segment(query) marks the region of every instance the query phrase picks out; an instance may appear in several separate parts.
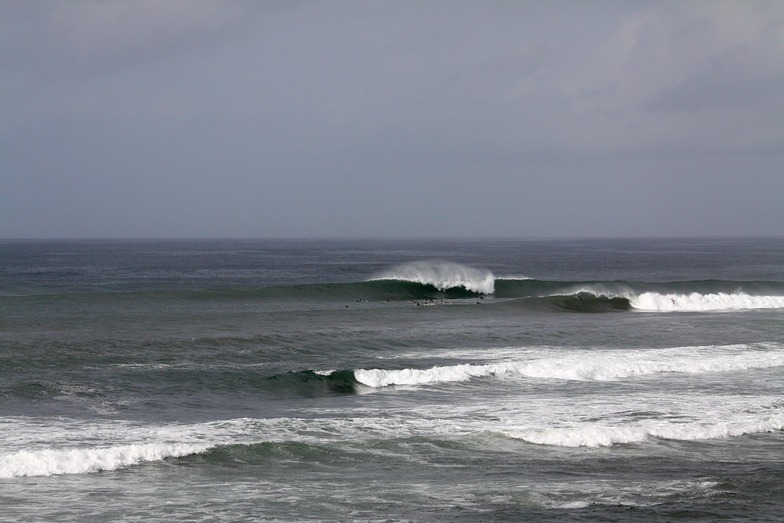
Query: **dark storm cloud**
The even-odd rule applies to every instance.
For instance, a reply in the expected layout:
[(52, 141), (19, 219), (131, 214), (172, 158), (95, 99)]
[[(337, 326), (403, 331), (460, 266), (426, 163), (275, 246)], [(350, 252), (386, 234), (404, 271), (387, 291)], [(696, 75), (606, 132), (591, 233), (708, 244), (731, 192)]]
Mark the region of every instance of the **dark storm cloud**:
[(778, 2), (481, 2), (341, 2), (121, 1), (109, 2), (7, 2), (1, 9), (0, 236), (546, 236), (782, 234), (784, 137), (784, 7)]

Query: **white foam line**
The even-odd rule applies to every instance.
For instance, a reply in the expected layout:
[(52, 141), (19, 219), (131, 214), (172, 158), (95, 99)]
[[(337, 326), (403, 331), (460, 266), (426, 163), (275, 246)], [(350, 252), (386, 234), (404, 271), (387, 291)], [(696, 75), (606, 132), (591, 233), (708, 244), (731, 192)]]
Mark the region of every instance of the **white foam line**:
[(46, 476), (66, 474), (77, 474), (118, 469), (146, 462), (157, 461), (171, 457), (178, 457), (203, 452), (212, 446), (205, 444), (163, 443), (151, 443), (149, 444), (122, 445), (103, 448), (49, 449), (30, 451), (19, 451), (15, 453), (0, 456), (0, 478), (9, 478), (21, 476)]
[(784, 296), (756, 296), (740, 292), (731, 294), (725, 293), (702, 294), (698, 293), (682, 294), (663, 294), (651, 292), (647, 292), (630, 298), (630, 304), (636, 309), (648, 311), (659, 311), (663, 312), (672, 311), (707, 311), (766, 309), (775, 309), (784, 308)]
[(619, 444), (641, 443), (652, 437), (665, 439), (686, 441), (720, 439), (758, 433), (763, 433), (784, 430), (784, 416), (771, 416), (767, 419), (706, 424), (702, 423), (680, 424), (671, 423), (659, 424), (638, 424), (623, 426), (603, 426), (595, 424), (577, 427), (559, 428), (507, 430), (501, 432), (507, 436), (536, 444), (569, 447), (604, 447)]
[[(584, 423), (574, 419), (567, 421), (555, 405), (545, 405), (514, 414), (505, 421), (472, 416), (468, 411), (446, 415), (432, 410), (399, 412), (395, 417), (322, 418), (318, 419), (254, 419), (244, 418), (186, 426), (136, 427), (128, 434), (118, 436), (138, 438), (146, 430), (156, 441), (141, 443), (115, 442), (93, 447), (58, 448), (54, 446), (63, 435), (56, 430), (49, 433), (49, 442), (38, 441), (35, 448), (0, 453), (0, 478), (90, 473), (115, 470), (140, 464), (201, 453), (219, 445), (232, 444), (246, 445), (265, 441), (318, 443), (415, 436), (456, 436), (487, 433), (493, 433), (535, 444), (569, 447), (597, 447), (644, 442), (652, 437), (686, 441), (736, 437), (743, 435), (784, 430), (784, 413), (773, 411), (752, 413), (744, 395), (731, 409), (708, 409), (709, 414), (700, 416), (701, 420), (684, 423), (660, 418), (631, 422), (608, 418), (602, 423)], [(109, 427), (100, 424), (94, 427), (81, 427), (80, 432), (96, 436), (105, 432)], [(32, 426), (32, 433), (45, 428)], [(559, 423), (569, 423), (565, 426), (551, 426)], [(695, 412), (706, 412), (703, 407)], [(721, 398), (722, 407), (727, 398)]]
[(462, 364), (421, 369), (388, 370), (384, 369), (357, 369), (354, 376), (361, 384), (375, 388), (397, 385), (425, 385), (429, 384), (467, 381), (473, 378), (500, 375), (518, 375), (531, 378), (588, 381), (603, 381), (664, 373), (691, 373), (728, 372), (784, 366), (784, 352), (779, 344), (760, 344), (756, 346), (690, 347), (658, 350), (654, 349), (627, 351), (598, 351), (582, 352), (578, 355), (556, 355), (519, 361), (510, 361), (486, 364)]

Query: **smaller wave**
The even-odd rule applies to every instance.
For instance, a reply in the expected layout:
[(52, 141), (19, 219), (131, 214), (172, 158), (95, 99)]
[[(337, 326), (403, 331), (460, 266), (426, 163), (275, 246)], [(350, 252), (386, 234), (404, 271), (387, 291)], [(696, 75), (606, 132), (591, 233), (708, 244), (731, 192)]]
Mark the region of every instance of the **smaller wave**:
[(202, 461), (220, 466), (234, 465), (238, 463), (258, 465), (265, 465), (277, 460), (304, 462), (340, 461), (343, 465), (348, 456), (342, 452), (339, 447), (333, 445), (302, 441), (265, 441), (253, 443), (229, 443), (215, 446), (201, 453), (186, 457), (187, 461), (198, 462)]
[(695, 292), (685, 293), (635, 292), (631, 290), (618, 290), (596, 289), (584, 286), (541, 296), (523, 298), (518, 301), (521, 306), (541, 306), (573, 312), (604, 312), (633, 310), (653, 312), (712, 312), (775, 309), (784, 308), (784, 295), (753, 295), (741, 292), (731, 293), (701, 293)]
[(361, 369), (354, 371), (354, 377), (361, 385), (376, 388), (398, 385), (421, 385), (467, 381), (474, 378), (502, 375), (517, 375), (530, 378), (584, 381), (605, 381), (665, 373), (686, 373), (695, 374), (715, 372), (730, 372), (784, 366), (784, 354), (776, 344), (761, 344), (760, 346), (688, 347), (671, 349), (628, 351), (618, 355), (592, 352), (570, 357), (545, 357), (528, 361), (510, 361), (487, 364), (462, 364), (419, 369), (386, 370), (382, 369)]
[(296, 372), (288, 372), (271, 376), (266, 379), (267, 383), (273, 384), (285, 393), (293, 391), (306, 396), (315, 396), (327, 393), (350, 394), (355, 392), (359, 384), (355, 378), (354, 372), (350, 370), (326, 371), (317, 371), (307, 370)]
[(204, 452), (212, 446), (204, 444), (164, 443), (122, 445), (102, 448), (52, 449), (29, 451), (20, 451), (11, 454), (0, 456), (0, 478), (10, 478), (22, 476), (47, 476), (69, 474), (79, 474), (113, 470), (143, 463)]
[(474, 377), (481, 377), (490, 375), (495, 373), (499, 365), (478, 365), (463, 364), (454, 366), (435, 367), (428, 369), (410, 369), (394, 370), (372, 369), (361, 369), (354, 371), (355, 379), (363, 385), (375, 388), (379, 388), (394, 385), (418, 385), (438, 383), (466, 381)]
[(493, 294), (495, 285), (495, 279), (492, 272), (449, 262), (419, 261), (398, 266), (383, 272), (370, 280), (395, 280), (412, 282), (432, 286), (441, 291), (457, 288), (463, 288), (469, 291), (481, 294)]
[(669, 312), (682, 311), (720, 311), (762, 309), (775, 309), (784, 308), (784, 296), (759, 296), (742, 293), (719, 293), (703, 294), (694, 292), (689, 294), (665, 294), (653, 292), (646, 292), (639, 295), (630, 297), (630, 303), (635, 309), (647, 311)]
[(529, 298), (524, 301), (543, 302), (556, 309), (577, 312), (591, 313), (600, 312), (629, 311), (632, 307), (630, 300), (624, 297), (610, 297), (603, 295), (597, 295), (586, 291), (571, 295), (548, 296), (543, 298)]
[(708, 424), (680, 424), (613, 426), (596, 426), (557, 428), (534, 430), (507, 430), (501, 432), (508, 437), (536, 444), (569, 447), (605, 447), (620, 444), (642, 443), (652, 438), (686, 441), (720, 439), (760, 433), (766, 433), (784, 430), (784, 416), (774, 416), (767, 419)]

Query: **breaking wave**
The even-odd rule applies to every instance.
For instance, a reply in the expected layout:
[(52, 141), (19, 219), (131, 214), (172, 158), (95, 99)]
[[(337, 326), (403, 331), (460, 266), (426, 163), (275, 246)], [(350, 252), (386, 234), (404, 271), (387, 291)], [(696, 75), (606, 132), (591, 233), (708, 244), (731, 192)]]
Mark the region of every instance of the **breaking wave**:
[(607, 312), (635, 310), (653, 312), (712, 312), (775, 309), (784, 308), (784, 295), (751, 295), (743, 292), (731, 293), (675, 293), (643, 292), (636, 294), (632, 291), (621, 293), (604, 293), (581, 289), (573, 294), (559, 294), (537, 297), (523, 298), (521, 305), (574, 312)]
[(649, 311), (713, 311), (763, 309), (775, 309), (784, 308), (784, 296), (772, 296), (768, 295), (754, 296), (743, 292), (733, 293), (717, 293), (703, 294), (695, 292), (687, 294), (646, 292), (630, 298), (630, 303), (635, 309)]
[(140, 464), (146, 462), (158, 461), (168, 458), (184, 456), (205, 451), (211, 446), (204, 444), (164, 443), (122, 445), (100, 448), (54, 449), (25, 450), (0, 457), (0, 478), (9, 478), (21, 476), (46, 476), (68, 474), (79, 474), (114, 470)]
[(653, 283), (631, 282), (557, 282), (533, 280), (525, 282), (497, 281), (495, 296), (516, 300), (521, 306), (557, 309), (574, 312), (602, 312), (628, 310), (655, 312), (711, 312), (774, 309), (784, 309), (784, 284), (777, 282), (675, 282)]
[(598, 425), (562, 428), (507, 430), (501, 432), (508, 437), (523, 440), (529, 443), (567, 447), (605, 447), (620, 444), (643, 443), (651, 438), (686, 441), (719, 439), (784, 430), (784, 416), (779, 415), (757, 420), (724, 422), (720, 423), (695, 423), (683, 424), (663, 423), (645, 423), (627, 426), (604, 426)]
[(62, 300), (70, 304), (84, 300), (123, 304), (130, 298), (184, 300), (233, 300), (346, 304), (353, 302), (374, 302), (448, 299), (452, 300), (471, 299), (484, 295), (525, 308), (569, 312), (612, 312), (625, 311), (672, 312), (713, 312), (741, 310), (784, 309), (784, 281), (723, 281), (719, 280), (652, 282), (626, 281), (569, 281), (545, 280), (513, 275), (495, 277), (492, 271), (446, 261), (414, 261), (384, 270), (363, 281), (327, 282), (261, 287), (249, 287), (178, 289), (153, 289), (130, 291), (107, 291), (20, 296), (0, 296), (0, 307), (5, 302), (29, 301), (32, 306), (41, 301), (49, 302)]
[(412, 282), (434, 287), (441, 291), (456, 288), (463, 288), (469, 291), (482, 294), (493, 294), (495, 286), (495, 278), (490, 271), (478, 269), (450, 262), (437, 262), (419, 261), (398, 266), (383, 272), (371, 280), (395, 280)]
[(568, 356), (549, 356), (517, 361), (507, 361), (485, 364), (462, 364), (419, 369), (386, 370), (382, 369), (360, 369), (354, 371), (355, 380), (363, 385), (376, 388), (398, 385), (423, 385), (467, 381), (471, 379), (493, 376), (514, 375), (529, 378), (586, 381), (605, 381), (665, 373), (694, 373), (729, 372), (776, 367), (784, 367), (784, 348), (779, 344), (768, 344), (694, 347), (686, 347), (656, 350), (632, 350), (617, 354), (600, 351), (587, 351)]

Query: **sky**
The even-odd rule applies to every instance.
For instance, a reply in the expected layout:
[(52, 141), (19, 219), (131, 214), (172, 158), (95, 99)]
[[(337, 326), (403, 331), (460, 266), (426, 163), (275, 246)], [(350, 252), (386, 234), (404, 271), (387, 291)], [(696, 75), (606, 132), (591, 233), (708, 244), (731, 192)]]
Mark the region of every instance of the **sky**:
[(264, 237), (331, 238), (483, 237), (506, 238), (783, 236), (784, 232), (784, 1), (411, 1), (3, 0), (0, 4), (0, 238)]

